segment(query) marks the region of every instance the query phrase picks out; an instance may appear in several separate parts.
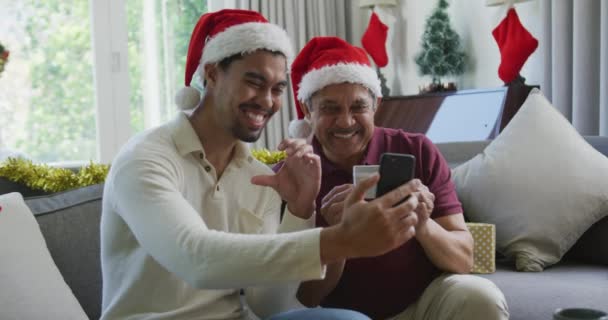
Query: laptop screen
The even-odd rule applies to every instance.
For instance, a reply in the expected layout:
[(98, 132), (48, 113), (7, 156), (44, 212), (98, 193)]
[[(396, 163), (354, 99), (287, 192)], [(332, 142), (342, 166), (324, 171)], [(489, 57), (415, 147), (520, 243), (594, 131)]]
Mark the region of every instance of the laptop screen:
[(375, 120), (376, 125), (394, 128), (399, 128), (409, 132), (416, 132), (425, 133), (430, 140), (436, 143), (445, 142), (484, 140), (494, 138), (498, 133), (508, 87), (500, 87), (491, 89), (475, 90), (466, 90), (400, 97), (391, 97), (384, 100), (378, 109)]

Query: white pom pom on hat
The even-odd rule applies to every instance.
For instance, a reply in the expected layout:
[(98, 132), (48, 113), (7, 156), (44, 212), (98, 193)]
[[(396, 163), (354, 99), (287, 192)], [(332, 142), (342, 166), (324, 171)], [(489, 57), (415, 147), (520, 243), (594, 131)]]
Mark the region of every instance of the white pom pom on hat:
[(309, 121), (305, 118), (301, 119), (298, 119), (290, 121), (288, 128), (289, 137), (294, 138), (300, 138), (305, 139), (309, 137), (312, 133), (312, 128)]
[(193, 30), (186, 59), (185, 78), (185, 88), (180, 89), (176, 94), (175, 101), (178, 107), (183, 110), (195, 108), (200, 102), (201, 96), (197, 89), (190, 87), (194, 77), (202, 77), (199, 73), (204, 71), (203, 66), (210, 63), (216, 63), (235, 54), (246, 54), (262, 49), (281, 53), (286, 56), (289, 64), (293, 57), (293, 49), (286, 31), (274, 24), (269, 23), (266, 18), (259, 13), (254, 11), (234, 9), (223, 10), (202, 15)]
[(200, 102), (201, 96), (198, 90), (192, 87), (188, 86), (182, 88), (176, 93), (175, 100), (176, 105), (182, 110), (186, 110), (195, 108)]

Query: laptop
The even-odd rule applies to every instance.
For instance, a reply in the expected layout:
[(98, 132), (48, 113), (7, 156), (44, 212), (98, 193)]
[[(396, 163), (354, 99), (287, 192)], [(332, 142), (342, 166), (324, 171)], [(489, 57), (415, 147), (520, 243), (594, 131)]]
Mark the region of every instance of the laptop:
[(465, 90), (398, 97), (389, 97), (383, 100), (376, 113), (375, 118), (376, 125), (386, 127), (399, 128), (409, 132), (416, 132), (425, 133), (428, 138), (435, 143), (484, 140), (493, 138), (498, 135), (507, 94), (508, 87), (498, 87), (500, 88)]

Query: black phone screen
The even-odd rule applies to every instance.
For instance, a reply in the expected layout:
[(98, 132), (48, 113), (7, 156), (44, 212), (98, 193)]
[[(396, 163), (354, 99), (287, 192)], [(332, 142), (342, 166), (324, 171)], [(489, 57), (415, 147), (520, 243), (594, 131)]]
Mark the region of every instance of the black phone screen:
[(407, 182), (414, 178), (415, 166), (416, 157), (410, 154), (390, 153), (382, 153), (380, 160), (380, 166), (379, 170), (380, 174), (380, 178), (377, 187), (376, 197), (379, 197)]

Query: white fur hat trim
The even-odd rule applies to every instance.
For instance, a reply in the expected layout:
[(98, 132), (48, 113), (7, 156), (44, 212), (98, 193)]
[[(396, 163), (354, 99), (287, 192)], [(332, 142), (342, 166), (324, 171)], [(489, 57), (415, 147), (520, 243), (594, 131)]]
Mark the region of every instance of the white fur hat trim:
[[(193, 76), (191, 83), (198, 79), (202, 85), (203, 81), (203, 66), (209, 63), (216, 63), (226, 58), (239, 53), (246, 54), (262, 49), (284, 53), (287, 59), (287, 65), (290, 65), (294, 55), (293, 48), (290, 39), (285, 30), (275, 24), (264, 22), (249, 22), (232, 26), (208, 39), (204, 47), (200, 63)], [(201, 100), (200, 93), (195, 89), (191, 87), (186, 87), (179, 90), (175, 99), (177, 105), (182, 110), (195, 108)]]
[(299, 85), (298, 98), (299, 101), (305, 101), (311, 97), (314, 93), (329, 85), (343, 83), (355, 83), (363, 85), (372, 91), (376, 97), (382, 97), (380, 81), (377, 74), (371, 67), (360, 64), (354, 64), (338, 63), (338, 64), (327, 66), (313, 70), (304, 75)]
[(262, 49), (280, 52), (285, 55), (290, 65), (294, 55), (293, 48), (289, 37), (286, 31), (280, 27), (272, 23), (250, 22), (233, 26), (217, 34), (208, 40), (204, 47), (200, 65), (203, 66), (209, 63), (215, 63), (233, 55), (240, 53), (250, 53)]

